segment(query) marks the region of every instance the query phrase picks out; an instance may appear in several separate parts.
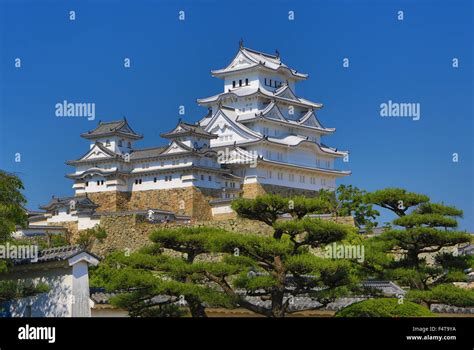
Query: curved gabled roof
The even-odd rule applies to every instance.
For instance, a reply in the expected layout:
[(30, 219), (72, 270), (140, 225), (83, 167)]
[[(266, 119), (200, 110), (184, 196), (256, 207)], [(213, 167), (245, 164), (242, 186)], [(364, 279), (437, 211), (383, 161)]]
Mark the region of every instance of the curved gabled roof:
[(342, 157), (344, 156), (349, 152), (345, 151), (338, 151), (338, 150), (316, 142), (309, 140), (305, 137), (297, 135), (289, 135), (283, 138), (266, 137), (259, 140), (249, 142), (240, 144), (241, 146), (263, 142), (266, 142), (285, 146), (290, 147), (297, 147), (303, 144), (307, 144), (316, 147), (322, 153), (333, 155), (331, 156)]
[(253, 130), (242, 124), (237, 122), (237, 116), (236, 111), (227, 107), (221, 106), (211, 119), (207, 124), (205, 128), (206, 131), (211, 131), (214, 122), (220, 115), (232, 126), (237, 130), (238, 130), (242, 133), (246, 134), (250, 138), (257, 138), (257, 139), (261, 138), (261, 135)]
[(99, 122), (98, 126), (93, 130), (86, 133), (81, 134), (81, 137), (88, 139), (95, 139), (109, 136), (113, 136), (117, 135), (126, 137), (131, 139), (138, 140), (143, 138), (143, 136), (135, 133), (129, 125), (125, 118), (119, 121), (105, 122)]
[(273, 92), (261, 87), (260, 88), (252, 87), (239, 87), (234, 89), (231, 89), (227, 92), (225, 92), (208, 97), (207, 98), (197, 99), (197, 103), (201, 105), (211, 105), (226, 97), (248, 97), (256, 95), (269, 98), (274, 99), (291, 104), (297, 105), (310, 108), (321, 108), (324, 106), (319, 103), (315, 103), (301, 98), (293, 99), (288, 98), (281, 96), (283, 91), (287, 89), (279, 91), (279, 95), (277, 95)]
[[(73, 165), (79, 162), (88, 161), (92, 162), (96, 161), (109, 160), (119, 159), (121, 156), (117, 153), (114, 152), (110, 150), (106, 147), (100, 142), (95, 142), (94, 146), (76, 160), (65, 161), (67, 165)], [(110, 157), (111, 158), (100, 158), (84, 159), (86, 156), (94, 150), (94, 148), (98, 148), (99, 149)]]
[(199, 125), (192, 124), (186, 123), (180, 120), (175, 128), (169, 132), (160, 134), (161, 137), (168, 138), (180, 137), (185, 136), (189, 136), (193, 135), (208, 139), (217, 138), (217, 136), (212, 134), (208, 132), (203, 128)]
[(90, 198), (86, 197), (64, 197), (58, 198), (54, 197), (48, 204), (40, 206), (40, 208), (46, 210), (50, 211), (58, 207), (70, 207), (72, 201), (76, 208), (87, 208), (94, 209), (100, 206), (93, 202)]
[[(242, 114), (238, 116), (237, 121), (241, 123), (251, 122), (257, 120), (261, 119), (275, 123), (281, 124), (285, 124), (290, 127), (297, 127), (310, 130), (315, 131), (326, 134), (329, 134), (335, 132), (335, 128), (327, 128), (323, 127), (315, 115), (314, 110), (310, 109), (306, 112), (304, 116), (298, 120), (286, 119), (283, 115), (276, 102), (272, 101), (259, 113), (254, 113)], [(313, 115), (317, 126), (310, 125), (306, 125), (305, 122), (309, 120)], [(273, 118), (268, 115), (274, 111), (275, 111), (278, 118)]]
[[(228, 74), (244, 71), (250, 69), (254, 69), (258, 68), (263, 69), (267, 69), (272, 71), (281, 72), (295, 79), (299, 80), (308, 79), (308, 74), (298, 72), (298, 71), (290, 68), (280, 60), (280, 56), (265, 53), (241, 46), (238, 52), (230, 64), (225, 69), (212, 70), (211, 74), (216, 77), (224, 76)], [(243, 60), (246, 64), (239, 64), (238, 59)]]
[(334, 175), (339, 177), (342, 176), (346, 176), (351, 174), (351, 171), (347, 171), (331, 169), (321, 168), (312, 167), (301, 165), (289, 163), (282, 162), (278, 161), (260, 158), (256, 161), (260, 162), (276, 165), (284, 167), (297, 168), (303, 169), (305, 170), (316, 171), (320, 172)]
[(129, 173), (127, 172), (116, 170), (109, 170), (98, 168), (91, 168), (85, 171), (84, 171), (79, 174), (74, 173), (72, 174), (67, 174), (66, 177), (72, 179), (80, 179), (89, 176), (99, 175), (105, 177), (111, 177), (123, 175), (127, 175)]

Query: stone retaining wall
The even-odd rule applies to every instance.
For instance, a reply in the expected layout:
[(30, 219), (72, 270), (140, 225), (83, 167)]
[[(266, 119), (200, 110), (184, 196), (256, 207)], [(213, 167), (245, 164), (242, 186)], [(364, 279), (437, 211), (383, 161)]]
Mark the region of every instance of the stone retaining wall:
[(172, 211), (180, 215), (187, 215), (200, 220), (210, 220), (212, 216), (211, 208), (208, 201), (212, 199), (220, 198), (221, 192), (219, 189), (198, 188), (193, 186), (182, 188), (143, 191), (123, 192), (109, 192), (91, 193), (87, 196), (99, 206), (96, 212), (110, 212), (136, 210), (157, 209)]
[[(191, 227), (210, 227), (219, 228), (227, 231), (245, 234), (255, 234), (270, 235), (274, 232), (271, 227), (259, 221), (240, 218), (221, 220), (202, 220), (198, 221), (194, 220), (190, 223), (159, 223), (155, 224), (148, 222), (145, 216), (136, 214), (129, 214), (125, 215), (101, 216), (100, 226), (107, 232), (107, 238), (102, 242), (95, 242), (92, 252), (103, 256), (114, 250), (122, 250), (132, 252), (150, 244), (149, 235), (155, 230), (166, 228)], [(354, 221), (352, 217), (341, 217), (337, 218), (326, 218), (329, 220), (353, 226)]]

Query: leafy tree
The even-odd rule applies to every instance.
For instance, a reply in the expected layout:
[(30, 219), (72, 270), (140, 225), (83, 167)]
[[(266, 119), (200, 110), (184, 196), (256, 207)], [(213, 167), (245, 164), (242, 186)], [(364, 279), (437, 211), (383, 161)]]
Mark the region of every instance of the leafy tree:
[(84, 249), (91, 250), (96, 240), (100, 242), (102, 242), (107, 236), (107, 234), (105, 230), (99, 226), (95, 226), (95, 227), (84, 230), (80, 232), (76, 240), (76, 244), (77, 244)]
[[(11, 234), (15, 231), (17, 225), (24, 226), (27, 224), (27, 214), (24, 208), (26, 204), (26, 199), (21, 192), (24, 188), (22, 181), (16, 176), (0, 170), (0, 244), (6, 244), (8, 241), (11, 245), (17, 243), (12, 240)], [(25, 297), (46, 291), (47, 287), (43, 284), (34, 284), (26, 282), (14, 281), (0, 281), (0, 303), (8, 300)], [(11, 262), (7, 259), (0, 257), (0, 273), (4, 274), (8, 273), (8, 267)]]
[(27, 222), (27, 214), (24, 208), (26, 204), (26, 199), (21, 192), (24, 188), (22, 181), (16, 176), (0, 170), (0, 241), (5, 241), (11, 237), (11, 233), (15, 231), (17, 225), (26, 226)]
[(337, 312), (335, 316), (338, 317), (430, 317), (435, 316), (427, 308), (412, 302), (406, 301), (400, 304), (396, 298), (379, 298), (377, 299), (370, 299), (352, 304)]

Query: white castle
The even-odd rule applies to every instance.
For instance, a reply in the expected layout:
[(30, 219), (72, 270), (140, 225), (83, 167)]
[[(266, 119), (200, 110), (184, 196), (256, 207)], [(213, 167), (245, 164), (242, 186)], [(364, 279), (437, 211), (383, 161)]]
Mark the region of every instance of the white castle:
[[(167, 210), (177, 214), (206, 219), (231, 214), (230, 201), (237, 196), (252, 197), (266, 193), (315, 195), (319, 189), (335, 189), (337, 178), (349, 175), (349, 171), (338, 170), (334, 167), (336, 158), (346, 157), (348, 153), (325, 145), (322, 138), (335, 132), (335, 128), (326, 128), (318, 121), (317, 114), (323, 105), (296, 96), (296, 83), (307, 79), (308, 75), (297, 71), (282, 63), (279, 54), (271, 55), (244, 47), (241, 42), (238, 52), (226, 68), (211, 71), (213, 77), (221, 78), (224, 82), (224, 90), (217, 95), (197, 100), (198, 104), (208, 108), (208, 114), (194, 125), (180, 120), (175, 128), (160, 135), (170, 141), (168, 145), (151, 148), (137, 148), (135, 143), (143, 138), (135, 132), (126, 120), (102, 122), (93, 130), (80, 135), (90, 141), (90, 148), (82, 157), (66, 162), (76, 170), (66, 176), (74, 181), (75, 197), (88, 197), (88, 210), (95, 204), (98, 211), (109, 212), (124, 210)], [(63, 199), (58, 198), (43, 208), (50, 210)]]

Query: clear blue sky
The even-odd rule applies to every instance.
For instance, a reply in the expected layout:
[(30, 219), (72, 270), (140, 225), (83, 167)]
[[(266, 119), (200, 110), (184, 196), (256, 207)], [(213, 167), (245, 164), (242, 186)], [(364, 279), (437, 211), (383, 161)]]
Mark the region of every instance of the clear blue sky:
[[(284, 62), (298, 70), (310, 74), (310, 80), (298, 84), (297, 93), (301, 96), (326, 105), (318, 116), (325, 126), (338, 128), (336, 134), (324, 140), (327, 144), (351, 151), (350, 162), (339, 166), (353, 171), (353, 175), (342, 181), (369, 190), (397, 186), (429, 195), (433, 200), (455, 205), (466, 212), (461, 228), (474, 232), (473, 187), (473, 1), (316, 1), (312, 2), (278, 1), (77, 1), (0, 1), (0, 168), (16, 173), (24, 180), (30, 210), (49, 201), (51, 195), (72, 195), (72, 182), (63, 176), (72, 170), (64, 161), (78, 158), (88, 149), (88, 142), (78, 135), (95, 127), (98, 120), (112, 120), (126, 116), (134, 129), (146, 136), (139, 146), (147, 147), (165, 143), (158, 135), (176, 125), (179, 105), (186, 106), (186, 121), (198, 121), (207, 111), (196, 105), (195, 99), (221, 92), (223, 81), (210, 77), (209, 70), (225, 67), (237, 52), (239, 38), (243, 38), (246, 46), (268, 52), (278, 49)], [(380, 118), (379, 105), (388, 101), (421, 103), (421, 119), (415, 122), (407, 118)], [(56, 118), (54, 104), (63, 101), (96, 103), (96, 121), (88, 121), (84, 118)], [(122, 68), (125, 56), (131, 58), (131, 69)], [(76, 10), (76, 21), (68, 21), (69, 10)], [(178, 10), (185, 10), (186, 21), (178, 21)], [(22, 59), (22, 69), (16, 69), (13, 62), (17, 57)], [(459, 58), (459, 68), (452, 69), (452, 57)], [(398, 10), (404, 10), (404, 21), (397, 21)], [(343, 68), (342, 59), (350, 58), (350, 68)], [(295, 11), (295, 21), (288, 21), (289, 10)], [(459, 153), (459, 163), (452, 163), (453, 152)], [(16, 152), (21, 153), (21, 163), (15, 163)]]

